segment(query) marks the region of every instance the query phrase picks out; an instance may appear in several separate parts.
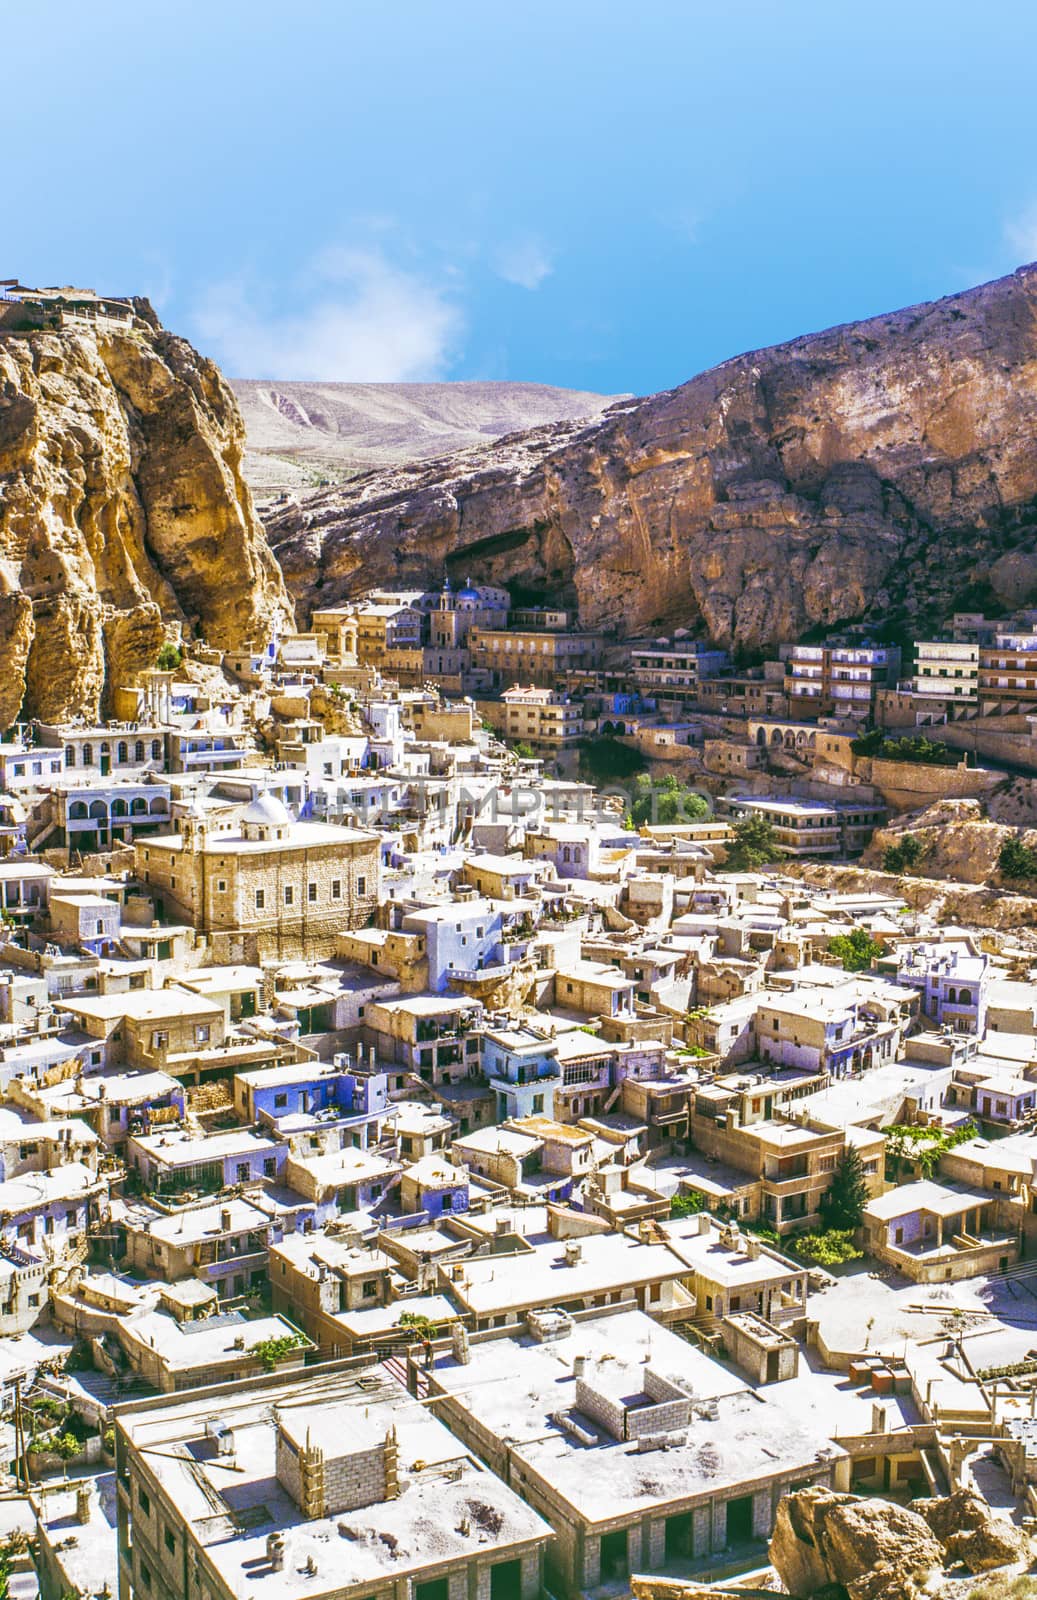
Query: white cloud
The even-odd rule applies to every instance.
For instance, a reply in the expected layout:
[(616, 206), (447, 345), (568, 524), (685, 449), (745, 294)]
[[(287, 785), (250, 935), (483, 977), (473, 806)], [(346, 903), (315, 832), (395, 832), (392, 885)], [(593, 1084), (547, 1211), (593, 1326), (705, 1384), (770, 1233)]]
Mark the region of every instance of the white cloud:
[(402, 382), (434, 379), (444, 374), (464, 327), (460, 311), (438, 287), (392, 264), (381, 251), (333, 246), (324, 250), (309, 264), (303, 282), (318, 287), (313, 299), (288, 287), (275, 298), (238, 279), (211, 286), (196, 306), (193, 321), (204, 344), (231, 377), (312, 381)]
[(1005, 225), (1005, 235), (1017, 265), (1026, 264), (1037, 260), (1037, 205), (1031, 205), (1029, 209)]
[(494, 266), (498, 275), (506, 281), (529, 290), (536, 290), (553, 270), (553, 260), (541, 242), (531, 236), (512, 241), (499, 247), (494, 257)]

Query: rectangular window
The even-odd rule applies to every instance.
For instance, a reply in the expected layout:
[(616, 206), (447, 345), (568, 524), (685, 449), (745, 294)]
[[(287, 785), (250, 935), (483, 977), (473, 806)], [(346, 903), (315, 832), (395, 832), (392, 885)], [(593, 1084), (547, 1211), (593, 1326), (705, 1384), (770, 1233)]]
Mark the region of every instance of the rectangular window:
[(307, 890), (308, 903), (316, 903), (318, 896), (318, 887), (316, 882), (309, 882)]
[(257, 911), (265, 909), (265, 892), (262, 888), (255, 891), (255, 908)]
[(211, 1030), (209, 1024), (202, 1025), (197, 1025), (195, 1029), (195, 1041), (198, 1043), (209, 1043)]
[(358, 896), (363, 896), (366, 892), (366, 880), (365, 876), (361, 875), (357, 877), (357, 892)]
[(290, 906), (293, 904), (294, 892), (292, 885), (286, 885), (284, 888), (284, 902), (285, 906)]
[(331, 888), (331, 900), (339, 900), (342, 896), (342, 887), (341, 880), (336, 879), (332, 881)]

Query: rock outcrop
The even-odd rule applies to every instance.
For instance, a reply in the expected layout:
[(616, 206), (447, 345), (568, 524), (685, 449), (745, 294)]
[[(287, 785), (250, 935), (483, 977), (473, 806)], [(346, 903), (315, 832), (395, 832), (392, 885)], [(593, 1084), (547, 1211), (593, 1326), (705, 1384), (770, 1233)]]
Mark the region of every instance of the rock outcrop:
[(265, 634), (275, 613), (292, 611), (276, 563), (270, 555), (240, 471), (245, 434), (234, 398), (215, 366), (183, 340), (162, 329), (147, 303), (137, 300), (132, 328), (103, 323), (63, 331), (0, 332), (0, 730), (22, 715), (49, 720), (80, 713), (93, 718), (106, 709), (106, 691), (151, 665), (166, 634), (200, 634), (217, 647), (234, 646)]
[(686, 623), (750, 655), (817, 628), (864, 616), (893, 628), (927, 625), (956, 604), (1030, 600), (1037, 592), (1037, 266), (947, 299), (738, 357), (665, 394), (617, 404), (594, 423), (547, 426), (430, 464), (372, 472), (285, 510), (268, 521), (270, 540), (303, 610), (349, 596), (374, 583), (424, 584), (452, 574), (507, 584), (521, 597), (561, 594), (577, 605), (584, 624), (633, 632)]
[(982, 1499), (963, 1490), (942, 1498), (915, 1501), (910, 1508), (877, 1498), (865, 1498), (817, 1487), (790, 1493), (779, 1504), (769, 1556), (786, 1590), (798, 1600), (809, 1600), (813, 1595), (844, 1593), (851, 1600), (910, 1600), (944, 1592), (940, 1579), (964, 1567), (970, 1574), (1030, 1564), (1032, 1543), (1022, 1529), (996, 1516)]
[(933, 1573), (943, 1569), (943, 1547), (924, 1519), (913, 1511), (880, 1499), (867, 1499), (822, 1488), (813, 1488), (786, 1495), (779, 1504), (769, 1556), (789, 1594), (804, 1600), (836, 1584), (854, 1600), (910, 1600)]
[(982, 1499), (966, 1490), (959, 1490), (949, 1496), (912, 1502), (912, 1509), (920, 1515), (941, 1542), (946, 1562), (960, 1563), (971, 1573), (976, 1574), (1019, 1562), (1029, 1563), (1032, 1555), (1031, 1541), (1023, 1529), (1004, 1518), (995, 1516)]

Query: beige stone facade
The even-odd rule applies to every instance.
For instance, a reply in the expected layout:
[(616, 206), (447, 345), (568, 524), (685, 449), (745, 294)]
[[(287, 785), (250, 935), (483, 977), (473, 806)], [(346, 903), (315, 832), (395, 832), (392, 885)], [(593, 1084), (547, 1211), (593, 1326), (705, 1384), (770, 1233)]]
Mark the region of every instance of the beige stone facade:
[(187, 919), (201, 934), (244, 934), (249, 953), (330, 953), (341, 930), (363, 926), (377, 906), (380, 877), (380, 844), (378, 835), (361, 830), (316, 823), (293, 823), (279, 803), (264, 795), (243, 812), (240, 834), (209, 834), (203, 822), (186, 818), (182, 834), (151, 838), (137, 848), (137, 875), (151, 888), (159, 914)]

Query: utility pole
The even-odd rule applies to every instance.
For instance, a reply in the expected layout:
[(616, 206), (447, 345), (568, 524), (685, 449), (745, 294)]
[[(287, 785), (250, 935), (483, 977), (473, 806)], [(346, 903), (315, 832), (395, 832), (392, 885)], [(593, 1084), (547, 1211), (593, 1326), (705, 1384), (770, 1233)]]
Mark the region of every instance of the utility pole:
[(15, 1420), (15, 1437), (16, 1455), (18, 1463), (18, 1471), (23, 1488), (27, 1491), (29, 1486), (28, 1481), (28, 1471), (25, 1450), (23, 1409), (22, 1402), (22, 1378), (19, 1374), (14, 1380), (15, 1402), (14, 1412)]

